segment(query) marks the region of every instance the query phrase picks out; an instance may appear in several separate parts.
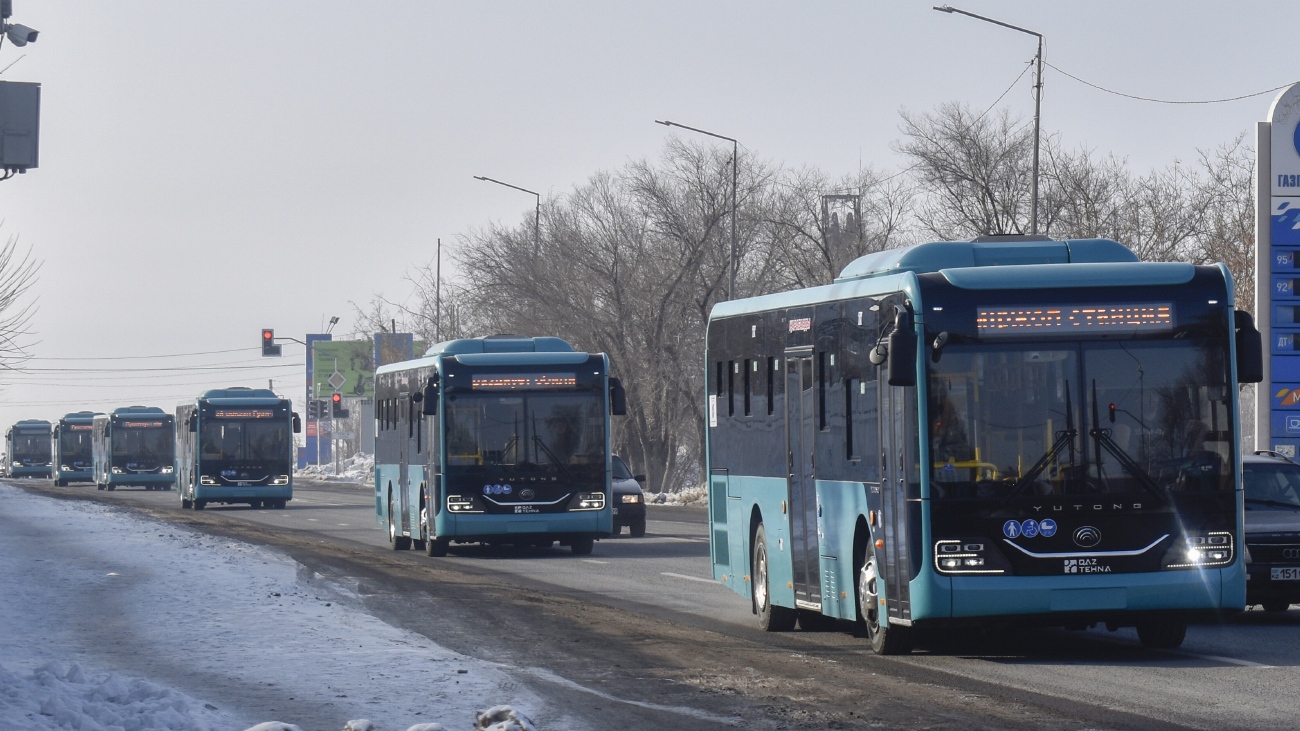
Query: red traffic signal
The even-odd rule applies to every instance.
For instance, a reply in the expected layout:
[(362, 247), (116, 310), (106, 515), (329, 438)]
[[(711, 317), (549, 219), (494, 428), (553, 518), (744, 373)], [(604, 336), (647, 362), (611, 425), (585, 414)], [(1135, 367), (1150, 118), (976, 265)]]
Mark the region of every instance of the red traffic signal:
[(273, 329), (261, 329), (261, 344), (263, 356), (281, 356), (281, 346), (275, 344), (274, 332)]
[(350, 415), (350, 410), (342, 408), (342, 397), (340, 392), (334, 392), (331, 397), (332, 410), (331, 414), (332, 418), (337, 419), (348, 418)]
[(341, 403), (341, 398), (342, 400), (341, 394), (336, 392), (332, 396), (332, 400), (333, 404), (337, 405)]

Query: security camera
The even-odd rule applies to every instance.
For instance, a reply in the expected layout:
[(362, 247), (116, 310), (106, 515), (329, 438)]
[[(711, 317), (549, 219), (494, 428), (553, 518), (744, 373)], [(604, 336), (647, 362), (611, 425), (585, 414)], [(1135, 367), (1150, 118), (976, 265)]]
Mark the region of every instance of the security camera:
[(40, 32), (22, 24), (5, 24), (6, 35), (13, 45), (20, 47), (27, 45), (30, 42), (35, 42)]

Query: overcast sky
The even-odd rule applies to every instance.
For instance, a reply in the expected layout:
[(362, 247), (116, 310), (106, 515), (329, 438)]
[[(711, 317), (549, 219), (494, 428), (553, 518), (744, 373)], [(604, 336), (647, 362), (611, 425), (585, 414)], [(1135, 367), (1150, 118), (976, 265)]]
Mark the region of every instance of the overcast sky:
[[(27, 47), (0, 46), (0, 68), (20, 58), (1, 78), (42, 83), (40, 168), (0, 184), (0, 235), (18, 235), (42, 261), (29, 374), (0, 379), (0, 423), (139, 403), (168, 409), (209, 386), (267, 384), (302, 400), (302, 347), (288, 342), (276, 367), (263, 368), (257, 347), (260, 327), (298, 338), (335, 314), (350, 333), (352, 307), (379, 291), (402, 300), (407, 270), (433, 258), (436, 238), (453, 248), (457, 235), (495, 221), (515, 224), (533, 213), (531, 196), (472, 179), (482, 174), (557, 197), (598, 171), (659, 154), (670, 131), (652, 121), (665, 118), (728, 135), (764, 159), (841, 174), (865, 165), (896, 170), (899, 114), (958, 100), (981, 110), (997, 99), (1034, 55), (1033, 37), (931, 8), (934, 2), (456, 2), (90, 2), (14, 0), (14, 21), (39, 29), (40, 39)], [(1294, 51), (1295, 2), (1002, 2), (963, 0), (957, 6), (1044, 33), (1049, 63), (1100, 86), (1139, 96), (1181, 100), (1215, 99), (1252, 93), (1300, 79)], [(1273, 95), (1223, 104), (1174, 106), (1129, 100), (1088, 88), (1050, 68), (1044, 73), (1043, 132), (1123, 158), (1137, 171), (1195, 159), (1198, 150), (1230, 141), (1265, 116)], [(215, 362), (260, 368), (225, 372), (66, 372), (40, 369), (196, 366)], [(1028, 74), (999, 105), (1028, 120), (1034, 108)], [(187, 358), (104, 359), (229, 351)]]

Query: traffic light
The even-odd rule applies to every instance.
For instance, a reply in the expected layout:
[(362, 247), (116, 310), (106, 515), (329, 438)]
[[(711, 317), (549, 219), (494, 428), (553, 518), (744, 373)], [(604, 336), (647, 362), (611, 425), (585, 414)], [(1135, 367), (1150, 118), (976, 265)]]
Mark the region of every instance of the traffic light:
[(269, 356), (281, 356), (281, 346), (275, 343), (274, 333), (273, 329), (261, 329), (261, 340), (262, 354), (264, 357)]
[(342, 408), (342, 397), (340, 393), (336, 392), (331, 396), (332, 410), (332, 418), (339, 419), (348, 418), (350, 414), (350, 410)]

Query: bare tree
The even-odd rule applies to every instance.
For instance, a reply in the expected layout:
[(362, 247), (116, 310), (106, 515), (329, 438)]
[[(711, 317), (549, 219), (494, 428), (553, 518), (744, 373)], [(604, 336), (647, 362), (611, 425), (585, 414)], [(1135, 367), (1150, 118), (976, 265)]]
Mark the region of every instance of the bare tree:
[(32, 344), (24, 340), (32, 334), (31, 328), (37, 305), (34, 299), (28, 299), (29, 290), (34, 285), (42, 263), (33, 258), (31, 249), (19, 250), (19, 236), (11, 235), (0, 249), (0, 370), (19, 370), (29, 356), (27, 349)]
[(1254, 196), (1255, 152), (1245, 141), (1245, 134), (1210, 151), (1201, 150), (1201, 163), (1204, 175), (1201, 200), (1204, 207), (1202, 234), (1192, 253), (1192, 259), (1200, 263), (1223, 262), (1232, 273), (1235, 285), (1235, 298), (1238, 309), (1253, 310), (1255, 298), (1255, 209)]

